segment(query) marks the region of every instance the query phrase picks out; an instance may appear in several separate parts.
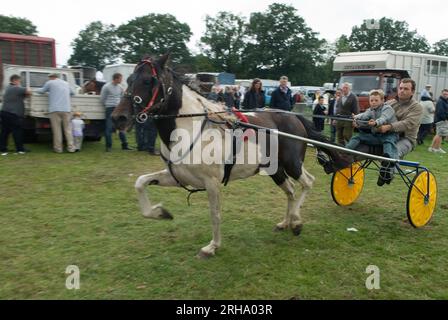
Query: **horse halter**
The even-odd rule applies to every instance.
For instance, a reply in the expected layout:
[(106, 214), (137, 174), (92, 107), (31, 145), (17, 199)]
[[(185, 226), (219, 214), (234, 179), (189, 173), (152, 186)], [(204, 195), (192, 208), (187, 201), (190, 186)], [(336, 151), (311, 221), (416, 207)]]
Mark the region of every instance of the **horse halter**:
[[(136, 70), (146, 64), (150, 67), (152, 77), (157, 80), (158, 84), (153, 89), (151, 93), (152, 97), (145, 108), (141, 111), (137, 113), (136, 117), (136, 121), (141, 124), (145, 123), (149, 117), (148, 112), (155, 104), (157, 98), (158, 98), (160, 91), (160, 87), (159, 82), (161, 83), (163, 92), (163, 97), (160, 101), (160, 105), (167, 101), (173, 90), (171, 84), (166, 90), (165, 84), (160, 80), (156, 69), (151, 59), (142, 60), (138, 66), (136, 66)], [(139, 96), (132, 96), (132, 94), (127, 95), (132, 99), (134, 106), (134, 110), (137, 110), (136, 105), (142, 105), (143, 99)]]

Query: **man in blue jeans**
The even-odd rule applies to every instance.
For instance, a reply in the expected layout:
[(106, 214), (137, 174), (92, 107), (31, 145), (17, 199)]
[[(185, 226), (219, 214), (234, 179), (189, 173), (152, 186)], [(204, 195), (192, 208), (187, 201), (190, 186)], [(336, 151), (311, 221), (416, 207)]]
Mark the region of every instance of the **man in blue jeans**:
[(23, 143), (23, 123), (25, 111), (25, 106), (24, 101), (25, 97), (30, 95), (31, 91), (27, 88), (21, 87), (20, 82), (21, 79), (19, 75), (12, 75), (10, 78), (10, 84), (6, 89), (3, 96), (3, 104), (2, 109), (0, 112), (1, 127), (0, 134), (0, 153), (3, 157), (8, 154), (8, 137), (11, 132), (14, 139), (17, 154), (25, 154), (25, 149)]
[[(103, 86), (101, 93), (101, 102), (105, 107), (105, 130), (106, 148), (106, 152), (110, 152), (112, 148), (112, 139), (113, 125), (111, 116), (115, 108), (119, 104), (124, 92), (124, 88), (120, 85), (122, 81), (122, 75), (119, 73), (114, 73), (112, 81)], [(122, 150), (132, 150), (128, 145), (126, 135), (124, 131), (120, 131), (119, 136), (122, 146)]]
[(157, 129), (152, 119), (147, 119), (146, 123), (141, 123), (135, 122), (135, 130), (137, 146), (138, 151), (147, 151), (151, 155), (160, 155), (160, 152), (155, 148), (155, 144), (157, 137)]

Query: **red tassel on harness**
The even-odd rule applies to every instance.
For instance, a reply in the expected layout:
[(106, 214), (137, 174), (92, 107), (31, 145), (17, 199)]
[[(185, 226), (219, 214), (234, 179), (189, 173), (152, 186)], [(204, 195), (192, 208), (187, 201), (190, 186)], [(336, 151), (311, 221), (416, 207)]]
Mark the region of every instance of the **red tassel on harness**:
[[(244, 114), (239, 111), (234, 107), (233, 106), (232, 111), (239, 120), (244, 123), (249, 123), (249, 119)], [(254, 129), (249, 129), (245, 130), (243, 135), (245, 143), (247, 141), (249, 137), (254, 136), (255, 136), (256, 133)]]
[(236, 115), (238, 119), (245, 123), (249, 123), (249, 122), (248, 118), (234, 107), (232, 107), (232, 112)]

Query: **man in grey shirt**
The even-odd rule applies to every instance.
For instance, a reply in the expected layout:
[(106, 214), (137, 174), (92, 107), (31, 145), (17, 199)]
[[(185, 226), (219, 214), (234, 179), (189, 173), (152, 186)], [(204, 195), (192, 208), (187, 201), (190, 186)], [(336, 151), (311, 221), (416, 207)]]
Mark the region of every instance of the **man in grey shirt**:
[(23, 122), (25, 110), (24, 98), (31, 93), (29, 89), (24, 88), (20, 86), (20, 76), (16, 75), (12, 75), (10, 78), (10, 85), (5, 90), (3, 98), (3, 103), (0, 115), (2, 125), (0, 135), (0, 152), (2, 156), (8, 155), (8, 136), (12, 133), (16, 148), (17, 154), (24, 154), (25, 152), (23, 141)]
[[(122, 81), (122, 75), (119, 73), (115, 73), (113, 76), (112, 81), (103, 86), (101, 93), (101, 103), (106, 107), (105, 128), (106, 152), (110, 152), (112, 148), (112, 141), (113, 125), (111, 116), (115, 108), (120, 102), (121, 99), (124, 94), (124, 88), (120, 85)], [(124, 131), (120, 131), (119, 134), (123, 150), (131, 150), (128, 145), (126, 135)]]
[(53, 148), (55, 153), (63, 153), (63, 146), (61, 126), (62, 125), (67, 144), (67, 148), (68, 152), (73, 153), (75, 152), (75, 148), (73, 140), (71, 122), (71, 103), (70, 96), (74, 96), (74, 92), (69, 87), (68, 83), (58, 78), (60, 76), (54, 73), (49, 75), (49, 81), (46, 82), (43, 88), (37, 90), (36, 92), (42, 94), (48, 92), (49, 104), (49, 108), (51, 127), (53, 135)]

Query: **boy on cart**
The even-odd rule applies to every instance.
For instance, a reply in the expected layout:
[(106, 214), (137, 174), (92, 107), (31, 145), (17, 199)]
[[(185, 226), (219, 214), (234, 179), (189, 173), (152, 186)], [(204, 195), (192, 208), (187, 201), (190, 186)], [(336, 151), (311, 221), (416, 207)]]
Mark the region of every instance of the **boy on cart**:
[[(370, 108), (363, 113), (354, 116), (354, 126), (359, 128), (359, 134), (351, 138), (351, 139), (346, 146), (346, 148), (354, 150), (361, 144), (372, 146), (383, 146), (383, 157), (394, 159), (398, 158), (397, 144), (398, 138), (398, 134), (394, 132), (380, 133), (378, 127), (391, 124), (397, 121), (394, 110), (391, 106), (384, 103), (384, 92), (381, 90), (372, 90), (369, 95), (369, 100)], [(390, 184), (393, 178), (392, 165), (384, 160), (377, 183), (380, 187), (385, 183)]]

